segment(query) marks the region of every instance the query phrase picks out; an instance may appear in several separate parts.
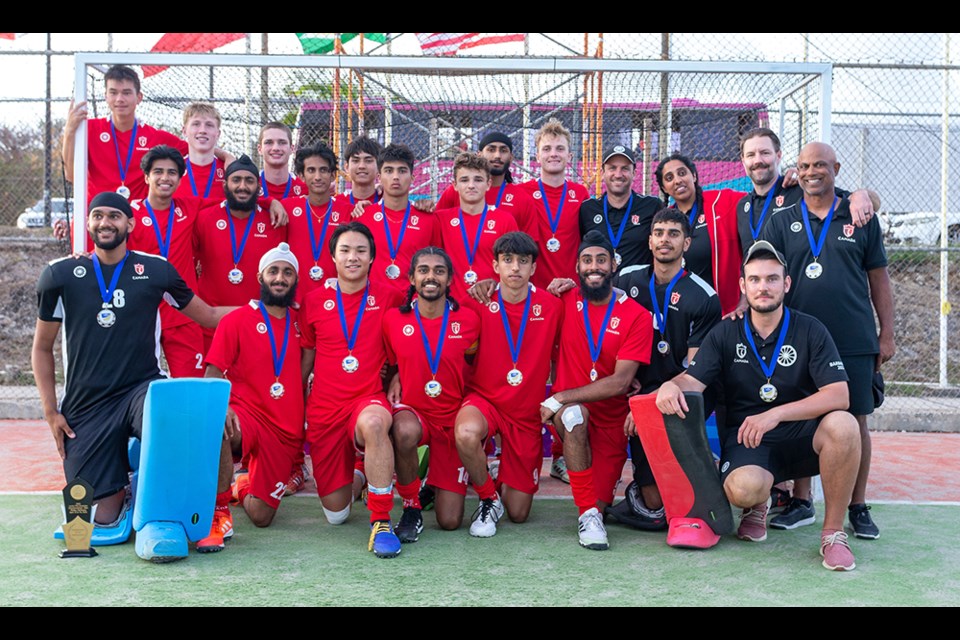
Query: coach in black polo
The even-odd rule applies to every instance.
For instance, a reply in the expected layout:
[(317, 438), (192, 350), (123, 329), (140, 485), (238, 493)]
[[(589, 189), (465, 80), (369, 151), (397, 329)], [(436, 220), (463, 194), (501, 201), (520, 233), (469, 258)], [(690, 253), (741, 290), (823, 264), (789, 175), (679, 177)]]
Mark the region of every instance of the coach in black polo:
[[(603, 156), (603, 177), (606, 193), (598, 198), (592, 198), (582, 203), (579, 214), (579, 226), (581, 238), (592, 229), (600, 231), (613, 245), (618, 266), (617, 273), (627, 266), (650, 264), (651, 258), (648, 242), (652, 218), (662, 205), (656, 197), (640, 195), (631, 190), (635, 174), (635, 157), (629, 149), (619, 144), (607, 149)], [(615, 286), (620, 286), (615, 279)]]
[(722, 380), (727, 411), (726, 427), (721, 432), (721, 475), (725, 492), (731, 503), (744, 509), (737, 535), (743, 540), (765, 541), (767, 502), (773, 483), (796, 476), (822, 473), (826, 508), (820, 547), (826, 569), (849, 570), (856, 566), (843, 529), (844, 511), (856, 478), (859, 459), (859, 439), (855, 419), (847, 412), (848, 394), (845, 370), (830, 336), (821, 322), (809, 315), (784, 307), (783, 300), (792, 283), (782, 256), (767, 242), (758, 242), (747, 252), (739, 285), (751, 307), (742, 320), (717, 324), (705, 339), (686, 372), (661, 386), (656, 402), (662, 413), (683, 416), (687, 409), (683, 391), (701, 392)]
[[(851, 219), (848, 200), (835, 197), (835, 178), (840, 166), (831, 146), (821, 143), (810, 143), (802, 149), (798, 162), (803, 197), (796, 205), (775, 215), (761, 234), (783, 253), (789, 265), (793, 286), (786, 299), (786, 305), (814, 316), (824, 323), (834, 339), (850, 380), (850, 413), (856, 416), (860, 426), (862, 455), (860, 468), (850, 507), (850, 521), (857, 537), (873, 539), (879, 537), (879, 528), (873, 523), (865, 497), (871, 459), (871, 445), (865, 417), (874, 410), (872, 387), (873, 375), (895, 352), (893, 332), (893, 300), (879, 220), (873, 218), (861, 229)], [(803, 481), (795, 490), (795, 496), (809, 494), (809, 482)], [(874, 320), (874, 307), (880, 324), (879, 338)]]

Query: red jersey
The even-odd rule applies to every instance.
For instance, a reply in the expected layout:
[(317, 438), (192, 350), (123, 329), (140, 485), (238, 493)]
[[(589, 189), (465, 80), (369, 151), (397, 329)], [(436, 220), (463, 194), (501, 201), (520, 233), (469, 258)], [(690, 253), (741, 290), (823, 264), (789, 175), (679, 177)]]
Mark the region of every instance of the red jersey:
[[(526, 300), (516, 303), (499, 303), (496, 293), (489, 305), (483, 306), (471, 299), (466, 304), (476, 310), (480, 318), (482, 339), (474, 363), (474, 370), (468, 382), (468, 390), (477, 392), (513, 422), (527, 426), (540, 424), (540, 403), (544, 397), (546, 384), (551, 372), (551, 361), (560, 336), (564, 309), (559, 298), (531, 284), (528, 297), (530, 304), (528, 309)], [(513, 345), (517, 346), (521, 323), (526, 309), (526, 323), (523, 339), (519, 346), (519, 360), (514, 363), (509, 342), (503, 322), (504, 312), (509, 322)], [(514, 385), (508, 383), (508, 372), (515, 368), (522, 373), (522, 384)]]
[[(435, 425), (444, 428), (452, 428), (465, 393), (465, 370), (467, 366), (464, 356), (474, 348), (478, 340), (480, 321), (476, 313), (470, 309), (461, 306), (457, 311), (450, 311), (436, 377), (442, 388), (440, 395), (434, 398), (426, 395), (425, 386), (433, 377), (430, 368), (421, 330), (414, 311), (402, 314), (398, 308), (391, 309), (384, 315), (383, 328), (389, 363), (398, 365), (402, 392), (402, 402), (414, 408)], [(432, 319), (424, 318), (420, 319), (432, 352), (436, 352), (443, 320), (442, 316)]]
[[(465, 280), (465, 274), (471, 269), (477, 274), (474, 281), (497, 277), (493, 267), (493, 245), (500, 236), (518, 230), (517, 224), (512, 215), (504, 210), (488, 207), (482, 228), (479, 227), (482, 215), (462, 214), (462, 225), (459, 204), (453, 208), (434, 211), (439, 226), (443, 248), (451, 258), (455, 273), (452, 284), (452, 293), (459, 302), (468, 298), (466, 292), (469, 285)], [(467, 244), (473, 257), (472, 262), (468, 260)], [(463, 240), (466, 233), (466, 244)]]
[[(259, 193), (260, 197), (267, 197), (279, 200), (294, 197), (302, 197), (307, 195), (309, 191), (305, 183), (294, 175), (290, 174), (287, 181), (283, 183), (277, 184), (272, 183), (266, 180), (264, 172), (260, 172), (260, 189)], [(267, 187), (267, 193), (264, 192), (264, 183)]]
[(233, 311), (222, 318), (217, 328), (212, 345), (206, 357), (206, 362), (220, 369), (231, 383), (230, 405), (238, 405), (257, 418), (261, 424), (274, 429), (276, 434), (292, 443), (302, 442), (304, 425), (304, 404), (300, 362), (301, 356), (299, 319), (295, 310), (287, 309), (290, 320), (286, 348), (283, 352), (286, 318), (276, 318), (268, 314), (277, 353), (284, 353), (279, 381), (283, 386), (283, 395), (278, 398), (271, 397), (271, 387), (277, 380), (274, 369), (273, 350), (264, 317), (258, 306), (258, 300), (250, 300), (248, 304)]
[[(213, 306), (235, 306), (245, 304), (248, 300), (260, 298), (260, 285), (257, 279), (260, 258), (267, 252), (287, 240), (287, 227), (273, 228), (270, 223), (269, 214), (258, 206), (248, 219), (239, 219), (227, 213), (226, 201), (206, 206), (200, 212), (194, 235), (194, 255), (200, 266), (197, 292), (204, 301)], [(236, 285), (227, 278), (235, 266), (242, 274), (242, 280)], [(240, 255), (239, 261), (234, 261), (233, 244)], [(231, 222), (233, 230), (234, 244), (231, 239)], [(240, 254), (241, 243), (244, 249)], [(245, 233), (248, 238), (243, 242)]]
[[(591, 328), (594, 340), (598, 339), (604, 318), (608, 310), (608, 304), (597, 305), (584, 302), (580, 288), (566, 292), (561, 298), (564, 309), (564, 318), (561, 335), (559, 358), (553, 392), (585, 386), (591, 382), (590, 372), (593, 366), (583, 313), (583, 305), (587, 304)], [(595, 365), (599, 379), (613, 374), (618, 360), (629, 360), (649, 364), (653, 332), (652, 315), (622, 291), (614, 288), (613, 309), (603, 337), (600, 354)], [(591, 421), (595, 421), (606, 427), (622, 426), (628, 410), (628, 404), (625, 395), (587, 404)]]
[[(287, 198), (281, 202), (290, 217), (287, 227), (288, 240), (291, 250), (296, 256), (299, 262), (299, 272), (297, 300), (302, 302), (310, 292), (321, 287), (327, 279), (337, 277), (336, 268), (329, 247), (329, 243), (333, 232), (339, 224), (349, 222), (353, 206), (344, 200), (334, 199), (318, 207), (309, 206), (307, 197)], [(311, 275), (311, 269), (316, 266), (321, 270)]]
[[(136, 224), (128, 239), (128, 245), (130, 249), (163, 256), (172, 264), (186, 284), (195, 292), (198, 287), (193, 250), (193, 238), (202, 202), (200, 199), (191, 197), (175, 197), (172, 201), (173, 209), (172, 228), (171, 224), (170, 209), (153, 210), (155, 220), (151, 217), (143, 200), (133, 200), (131, 206)], [(189, 318), (165, 302), (160, 305), (161, 323), (164, 329), (191, 323)], [(161, 251), (160, 242), (166, 245), (169, 232), (169, 245), (166, 252)]]
[(219, 201), (225, 197), (225, 174), (223, 162), (215, 158), (213, 162), (205, 165), (192, 164), (185, 155), (187, 169), (175, 194), (179, 197), (197, 197)]
[[(87, 205), (99, 193), (105, 191), (115, 192), (123, 183), (130, 191), (129, 200), (147, 198), (148, 190), (140, 164), (143, 157), (152, 147), (159, 145), (168, 145), (178, 150), (186, 156), (188, 149), (187, 143), (173, 134), (136, 121), (136, 127), (126, 131), (112, 131), (110, 118), (97, 118), (87, 120)], [(131, 152), (131, 138), (135, 130), (136, 134)], [(124, 178), (120, 179), (123, 166)], [(128, 154), (130, 159), (127, 165)]]
[[(370, 268), (370, 278), (375, 281), (387, 283), (405, 294), (410, 286), (408, 274), (413, 254), (420, 249), (429, 246), (441, 246), (441, 236), (436, 217), (433, 213), (422, 212), (410, 207), (410, 213), (406, 226), (402, 225), (407, 210), (395, 211), (382, 208), (381, 204), (374, 203), (366, 206), (362, 215), (356, 220), (366, 225), (375, 237), (376, 257)], [(387, 267), (393, 263), (401, 270), (397, 279), (389, 279), (386, 274)], [(395, 260), (391, 260), (390, 249), (391, 244), (396, 250)], [(389, 243), (386, 227), (389, 223)]]
[[(551, 217), (556, 221), (559, 215), (555, 234), (551, 227), (538, 180), (532, 180), (520, 185), (533, 199), (536, 211), (537, 235), (532, 236), (539, 241), (540, 254), (537, 271), (531, 279), (538, 287), (546, 288), (555, 277), (568, 277), (577, 281), (576, 267), (579, 243), (581, 239), (579, 228), (579, 209), (581, 204), (589, 198), (589, 193), (583, 185), (567, 181), (560, 187), (553, 187), (543, 184), (543, 192), (546, 196)], [(556, 245), (550, 241), (554, 238), (559, 242), (559, 247), (553, 251), (549, 249)], [(563, 197), (561, 210), (561, 196)]]
[[(314, 369), (315, 382), (307, 403), (307, 419), (310, 424), (322, 424), (359, 398), (384, 391), (380, 371), (387, 358), (382, 327), (386, 311), (402, 304), (402, 295), (389, 286), (374, 282), (369, 282), (369, 289), (350, 294), (342, 294), (343, 311), (348, 333), (344, 335), (337, 303), (337, 279), (333, 277), (328, 279), (306, 297), (301, 313), (303, 319), (301, 346), (316, 350)], [(355, 329), (361, 303), (365, 306), (352, 351), (348, 350), (348, 337)], [(356, 357), (358, 367), (349, 374), (344, 367), (344, 359), (349, 355)]]
[[(538, 235), (537, 212), (533, 201), (529, 194), (519, 185), (512, 183), (505, 182), (499, 187), (491, 187), (486, 193), (485, 199), (487, 204), (503, 211), (509, 212), (513, 215), (519, 230), (528, 233), (535, 241), (539, 241)], [(443, 193), (437, 203), (436, 209), (457, 208), (460, 204), (459, 195), (452, 184)]]

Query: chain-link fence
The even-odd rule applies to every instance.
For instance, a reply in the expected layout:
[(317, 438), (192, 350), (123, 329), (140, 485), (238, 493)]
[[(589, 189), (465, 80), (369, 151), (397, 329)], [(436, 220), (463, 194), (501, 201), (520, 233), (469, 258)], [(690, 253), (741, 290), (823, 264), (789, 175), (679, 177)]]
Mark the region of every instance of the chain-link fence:
[[(357, 134), (409, 144), (420, 159), (414, 197), (433, 198), (450, 181), (449, 168), (456, 151), (475, 148), (483, 133), (499, 129), (513, 138), (518, 176), (537, 173), (532, 135), (549, 117), (557, 117), (573, 132), (574, 178), (598, 191), (597, 164), (601, 146), (620, 142), (638, 152), (637, 191), (657, 193), (651, 175), (659, 157), (677, 148), (695, 158), (704, 184), (748, 189), (736, 148), (738, 134), (761, 123), (782, 133), (784, 164), (794, 163), (803, 143), (818, 138), (826, 120), (842, 167), (837, 184), (849, 189), (867, 186), (882, 195), (882, 214), (897, 307), (897, 356), (884, 369), (892, 405), (914, 396), (933, 406), (943, 397), (960, 395), (960, 335), (942, 300), (956, 300), (960, 283), (960, 206), (960, 154), (956, 116), (960, 77), (949, 56), (951, 34), (791, 34), (506, 34), (476, 34), (475, 40), (443, 40), (440, 34), (364, 34), (339, 47), (316, 34), (242, 34), (217, 52), (287, 55), (332, 48), (339, 52), (383, 60), (382, 68), (300, 69), (283, 64), (251, 69), (234, 66), (171, 67), (143, 79), (144, 102), (137, 113), (145, 121), (179, 134), (182, 108), (191, 100), (213, 101), (224, 118), (222, 143), (229, 151), (255, 153), (259, 125), (272, 119), (289, 123), (301, 144), (322, 139), (339, 151)], [(0, 65), (28, 69), (33, 82), (9, 83), (0, 99), (9, 106), (0, 117), (0, 225), (14, 226), (28, 206), (55, 214), (64, 197), (58, 140), (72, 87), (72, 57), (57, 50), (142, 51), (162, 35), (95, 34), (80, 44), (64, 35), (31, 34), (13, 42), (0, 42)], [(537, 58), (694, 61), (765, 63), (766, 71), (745, 74), (728, 71), (565, 73), (473, 73), (456, 69), (391, 72), (387, 67), (400, 56), (422, 57), (443, 47), (471, 56), (498, 56), (525, 66)], [(811, 73), (774, 73), (780, 63), (833, 63), (830, 118), (820, 117), (822, 81)], [(101, 69), (89, 68), (86, 75), (92, 114), (107, 115)], [(4, 352), (3, 371), (28, 371), (29, 346)], [(32, 308), (19, 319), (0, 320), (7, 338), (32, 325)], [(4, 275), (9, 279), (25, 259), (4, 255)], [(38, 267), (12, 286), (31, 291)], [(940, 249), (943, 210), (947, 210), (947, 249)], [(37, 78), (45, 77), (48, 59), (52, 70), (49, 94)], [(0, 375), (0, 381), (23, 383), (27, 376)]]

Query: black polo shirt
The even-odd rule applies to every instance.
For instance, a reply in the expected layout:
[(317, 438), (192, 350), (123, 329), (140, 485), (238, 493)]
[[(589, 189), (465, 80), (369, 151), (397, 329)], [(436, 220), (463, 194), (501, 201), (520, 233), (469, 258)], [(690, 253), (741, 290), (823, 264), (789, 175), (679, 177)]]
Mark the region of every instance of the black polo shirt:
[[(656, 390), (665, 381), (674, 377), (686, 369), (686, 356), (689, 348), (698, 348), (711, 329), (721, 319), (721, 310), (718, 296), (712, 287), (698, 276), (686, 270), (676, 283), (671, 293), (666, 320), (666, 336), (661, 335), (648, 287), (653, 270), (650, 265), (628, 267), (620, 275), (619, 287), (654, 316), (653, 324), (654, 328), (650, 364), (638, 369), (637, 378), (641, 383), (641, 393), (649, 393)], [(662, 313), (665, 294), (670, 283), (655, 284), (655, 292)], [(664, 339), (671, 347), (666, 355), (659, 352), (656, 344)]]
[[(714, 282), (713, 265), (713, 247), (708, 229), (702, 199), (696, 205), (696, 214), (690, 223), (691, 235), (691, 243), (684, 255), (684, 266), (707, 282)], [(680, 211), (689, 218), (693, 209), (689, 211)]]
[[(819, 258), (823, 273), (816, 280), (805, 276), (806, 267), (814, 260), (799, 203), (775, 215), (765, 226), (760, 238), (769, 241), (784, 254), (792, 281), (791, 290), (786, 294), (785, 305), (817, 317), (828, 328), (841, 355), (866, 355), (879, 353), (879, 342), (869, 290), (867, 271), (888, 266), (880, 224), (876, 215), (862, 228), (853, 224), (847, 199), (842, 199), (837, 206)], [(809, 216), (814, 240), (818, 241), (824, 222), (811, 212)]]
[[(722, 382), (727, 410), (727, 427), (737, 429), (747, 417), (761, 413), (771, 408), (806, 398), (828, 384), (848, 380), (844, 367), (831, 336), (822, 323), (812, 316), (791, 309), (789, 326), (770, 382), (777, 388), (777, 398), (772, 402), (765, 402), (760, 397), (760, 387), (768, 381), (747, 340), (743, 320), (721, 322), (712, 329), (703, 342), (686, 372), (708, 387)], [(748, 325), (760, 356), (767, 362), (772, 358), (786, 314), (778, 326), (765, 340), (756, 334), (752, 324)]]
[[(67, 419), (87, 411), (106, 399), (124, 394), (145, 381), (164, 377), (159, 365), (160, 345), (159, 305), (165, 298), (173, 306), (183, 308), (195, 297), (173, 266), (160, 256), (130, 251), (122, 270), (111, 300), (115, 320), (112, 326), (102, 327), (96, 318), (103, 305), (92, 259), (67, 257), (50, 263), (41, 274), (37, 288), (40, 321), (63, 322), (65, 355), (64, 364), (66, 384), (60, 410)], [(111, 281), (116, 265), (103, 265), (103, 278), (107, 286)]]
[[(751, 212), (754, 228), (759, 227), (756, 240), (760, 240), (760, 233), (774, 214), (789, 208), (798, 203), (803, 197), (803, 190), (798, 184), (788, 188), (782, 187), (783, 177), (779, 175), (772, 190), (772, 200), (765, 216), (763, 211), (767, 196), (770, 192), (762, 196), (758, 195), (754, 188), (738, 202), (737, 210), (738, 233), (744, 257), (749, 248), (756, 241), (751, 231)], [(845, 198), (849, 197), (850, 192), (835, 187), (835, 192), (838, 197)]]
[[(662, 202), (657, 198), (633, 193), (633, 200), (628, 215), (625, 204), (623, 208), (615, 208), (608, 203), (609, 230), (604, 218), (603, 203), (604, 197), (588, 199), (581, 204), (579, 215), (579, 227), (581, 238), (592, 229), (598, 230), (613, 243), (613, 238), (618, 232), (625, 215), (629, 216), (619, 243), (615, 248), (622, 258), (619, 269), (634, 265), (649, 264), (652, 260), (652, 254), (649, 248), (649, 238), (653, 216), (663, 207)], [(613, 236), (609, 235), (612, 229)]]

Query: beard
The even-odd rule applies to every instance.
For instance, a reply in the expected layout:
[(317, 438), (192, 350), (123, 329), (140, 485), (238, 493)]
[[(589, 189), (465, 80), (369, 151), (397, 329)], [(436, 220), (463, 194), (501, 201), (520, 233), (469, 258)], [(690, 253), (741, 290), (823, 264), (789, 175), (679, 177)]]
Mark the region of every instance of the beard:
[(769, 301), (762, 304), (753, 302), (748, 300), (748, 304), (751, 309), (752, 310), (758, 313), (769, 313), (775, 311), (783, 305), (783, 297)]
[(231, 210), (248, 211), (253, 211), (255, 208), (258, 196), (258, 192), (252, 192), (247, 200), (243, 200), (234, 195), (228, 188), (225, 192), (225, 196), (228, 206)]
[(112, 240), (108, 241), (103, 241), (99, 239), (97, 233), (93, 231), (88, 231), (89, 234), (93, 242), (96, 247), (107, 251), (115, 249), (125, 242), (127, 239), (128, 234), (126, 228), (118, 228)]
[(449, 285), (446, 289), (440, 289), (439, 283), (433, 282), (429, 283), (438, 285), (436, 293), (430, 294), (425, 294), (419, 290), (416, 291), (417, 297), (429, 302), (432, 302), (443, 298), (444, 296), (449, 297), (451, 289)]
[(490, 176), (499, 176), (508, 173), (510, 166), (511, 162), (506, 162), (502, 167), (498, 167), (490, 166)]
[(260, 282), (260, 298), (264, 305), (269, 306), (275, 306), (288, 308), (293, 304), (296, 294), (297, 285), (295, 282), (286, 293), (282, 295), (278, 295), (274, 294), (266, 283)]
[(580, 288), (583, 296), (586, 300), (594, 302), (602, 301), (609, 296), (612, 290), (612, 285), (613, 273), (611, 272), (604, 275), (602, 281), (598, 286), (594, 287), (587, 284), (584, 274), (578, 274), (580, 281)]

